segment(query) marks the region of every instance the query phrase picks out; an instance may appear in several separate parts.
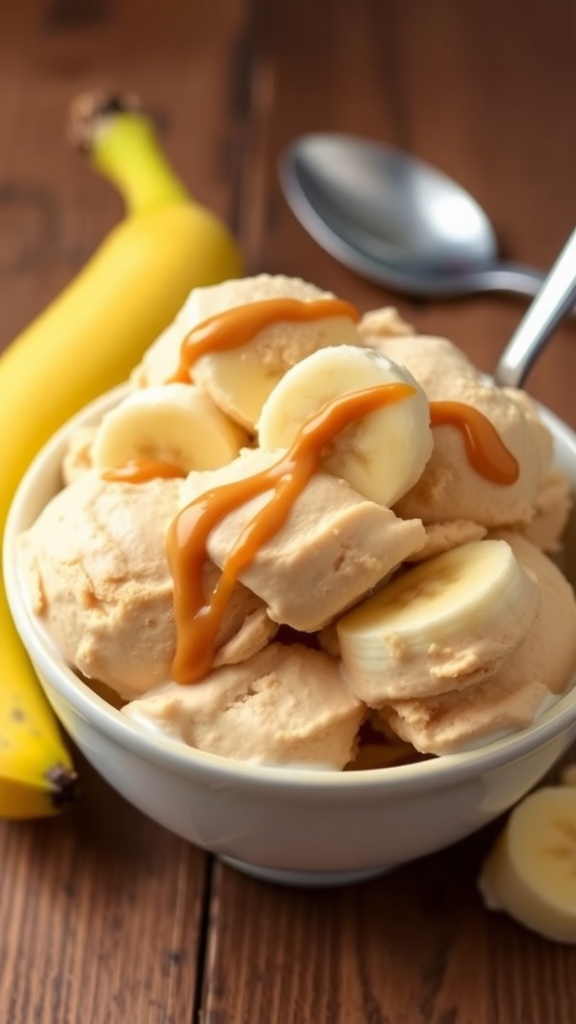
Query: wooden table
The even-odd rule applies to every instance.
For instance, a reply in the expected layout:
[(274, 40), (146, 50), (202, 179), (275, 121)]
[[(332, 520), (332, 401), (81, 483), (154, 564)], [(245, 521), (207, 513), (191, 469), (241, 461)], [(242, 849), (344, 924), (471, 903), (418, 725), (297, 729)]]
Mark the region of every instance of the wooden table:
[[(400, 0), (140, 0), (21, 0), (0, 10), (0, 342), (5, 345), (72, 275), (121, 213), (117, 196), (68, 148), (62, 133), (68, 102), (82, 88), (101, 83), (136, 90), (159, 119), (168, 153), (191, 189), (229, 221), (241, 240), (250, 270), (296, 274), (330, 288), (365, 309), (393, 302), (420, 332), (446, 334), (489, 371), (525, 307), (525, 301), (501, 296), (428, 303), (399, 299), (339, 266), (306, 235), (284, 203), (276, 175), (279, 152), (295, 135), (318, 128), (370, 134), (414, 152), (462, 182), (490, 213), (508, 256), (543, 267), (550, 264), (576, 222), (576, 14), (572, 1)], [(502, 916), (485, 913), (474, 883), (493, 829), (371, 883), (329, 891), (295, 891), (251, 881), (157, 827), (123, 802), (79, 759), (85, 795), (79, 805), (57, 820), (0, 824), (0, 1024), (423, 1024), (572, 1024), (576, 1018), (576, 950), (543, 941)], [(529, 379), (528, 389), (575, 426), (576, 332), (573, 325), (561, 328)]]

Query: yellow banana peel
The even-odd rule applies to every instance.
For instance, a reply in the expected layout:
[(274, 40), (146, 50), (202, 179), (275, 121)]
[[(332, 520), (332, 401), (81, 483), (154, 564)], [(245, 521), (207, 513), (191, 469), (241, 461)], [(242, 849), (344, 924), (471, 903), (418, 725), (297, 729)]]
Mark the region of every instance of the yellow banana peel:
[[(9, 504), (26, 467), (51, 434), (86, 402), (125, 379), (146, 348), (171, 321), (192, 288), (243, 274), (239, 248), (225, 225), (212, 212), (191, 199), (163, 155), (149, 119), (130, 104), (98, 93), (81, 96), (72, 107), (71, 134), (86, 150), (93, 165), (120, 189), (128, 215), (110, 232), (81, 271), (0, 356), (0, 436), (4, 437), (2, 484), (0, 499), (0, 530), (3, 534)], [(12, 622), (2, 581), (0, 592), (0, 818), (25, 818), (55, 813), (75, 792), (76, 779), (70, 755)]]
[(41, 689), (12, 621), (3, 587), (0, 592), (0, 620), (1, 636), (0, 661), (0, 818), (19, 819), (48, 816), (58, 812), (78, 795), (77, 778), (70, 755), (52, 711)]

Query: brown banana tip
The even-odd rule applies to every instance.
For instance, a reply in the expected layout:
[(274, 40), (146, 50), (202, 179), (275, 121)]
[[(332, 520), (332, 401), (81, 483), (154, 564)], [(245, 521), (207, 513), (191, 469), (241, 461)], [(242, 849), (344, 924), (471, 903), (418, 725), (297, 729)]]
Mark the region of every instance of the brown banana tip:
[(72, 146), (85, 152), (90, 150), (95, 136), (108, 119), (119, 113), (132, 112), (137, 112), (141, 110), (141, 104), (139, 98), (133, 93), (116, 92), (101, 87), (86, 91), (76, 96), (71, 102), (66, 129), (68, 139)]
[(50, 769), (45, 776), (52, 788), (51, 800), (54, 808), (59, 809), (76, 800), (80, 794), (79, 783), (77, 774), (72, 768), (59, 764), (57, 764)]

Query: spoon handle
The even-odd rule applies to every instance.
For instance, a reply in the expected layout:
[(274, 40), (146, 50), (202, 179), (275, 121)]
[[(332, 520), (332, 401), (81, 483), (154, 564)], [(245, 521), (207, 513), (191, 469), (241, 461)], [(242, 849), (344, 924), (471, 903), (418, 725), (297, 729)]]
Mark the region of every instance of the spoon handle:
[(502, 262), (478, 271), (473, 282), (474, 286), (472, 291), (503, 292), (530, 297), (535, 297), (540, 289), (546, 277), (545, 272), (520, 264)]
[(496, 383), (502, 386), (520, 387), (538, 353), (562, 318), (569, 312), (576, 300), (576, 229), (562, 250), (537, 294), (503, 352), (498, 363), (494, 376)]

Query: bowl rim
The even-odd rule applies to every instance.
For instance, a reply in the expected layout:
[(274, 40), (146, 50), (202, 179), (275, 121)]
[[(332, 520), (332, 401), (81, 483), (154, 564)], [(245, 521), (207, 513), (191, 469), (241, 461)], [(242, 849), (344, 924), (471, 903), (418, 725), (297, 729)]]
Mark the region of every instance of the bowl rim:
[[(375, 787), (400, 793), (455, 786), (472, 776), (491, 771), (523, 758), (561, 733), (576, 728), (576, 684), (530, 726), (468, 751), (442, 755), (404, 765), (345, 772), (327, 769), (270, 765), (237, 760), (190, 747), (175, 739), (150, 731), (121, 712), (93, 690), (65, 663), (48, 634), (33, 614), (17, 566), (15, 538), (35, 517), (26, 513), (26, 507), (39, 479), (45, 479), (59, 471), (65, 441), (74, 428), (92, 423), (127, 392), (129, 385), (123, 384), (96, 398), (59, 428), (39, 451), (24, 474), (11, 501), (6, 521), (2, 549), (3, 575), (9, 607), (19, 634), (49, 700), (51, 688), (92, 726), (121, 747), (176, 774), (191, 778), (200, 775), (263, 789), (273, 788), (312, 793), (320, 791), (327, 797), (356, 799), (360, 793), (370, 793)], [(539, 411), (552, 432), (556, 449), (558, 440), (573, 453), (576, 474), (576, 432), (541, 404), (536, 402)]]

